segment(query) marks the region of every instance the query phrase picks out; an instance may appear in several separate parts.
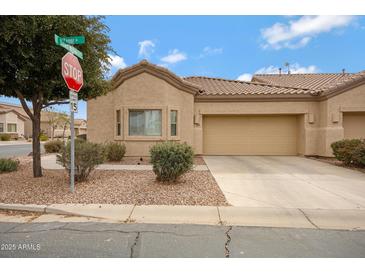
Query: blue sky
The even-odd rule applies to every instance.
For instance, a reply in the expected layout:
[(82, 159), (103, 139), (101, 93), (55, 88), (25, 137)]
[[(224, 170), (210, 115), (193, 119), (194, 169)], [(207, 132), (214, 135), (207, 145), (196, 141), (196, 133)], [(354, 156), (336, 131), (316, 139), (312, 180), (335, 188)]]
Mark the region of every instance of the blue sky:
[[(147, 59), (151, 62), (167, 67), (180, 76), (187, 76), (196, 75), (234, 79), (249, 80), (251, 75), (255, 73), (277, 73), (279, 66), (284, 69), (284, 63), (289, 62), (292, 73), (329, 72), (339, 72), (344, 68), (349, 72), (357, 72), (365, 69), (365, 53), (364, 49), (365, 39), (365, 17), (360, 16), (209, 16), (109, 16), (104, 20), (110, 29), (110, 35), (112, 42), (112, 46), (119, 56), (111, 56), (113, 66), (111, 70), (112, 74), (119, 68), (135, 64), (142, 59)], [(86, 102), (80, 102), (77, 117), (86, 119)], [(16, 99), (10, 99), (2, 97), (0, 101), (18, 103)], [(68, 111), (68, 106), (61, 106), (58, 110)]]

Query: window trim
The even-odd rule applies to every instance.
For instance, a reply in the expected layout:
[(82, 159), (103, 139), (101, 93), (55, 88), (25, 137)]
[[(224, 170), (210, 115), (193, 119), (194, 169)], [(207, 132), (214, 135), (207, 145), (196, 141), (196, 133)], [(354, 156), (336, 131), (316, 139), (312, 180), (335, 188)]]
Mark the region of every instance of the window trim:
[[(130, 106), (126, 106), (124, 107), (123, 118), (124, 123), (123, 124), (123, 133), (124, 140), (143, 141), (149, 141), (166, 140), (166, 122), (167, 124), (166, 114), (167, 110), (166, 107), (158, 105), (132, 105)], [(161, 135), (159, 136), (155, 136), (133, 135), (129, 135), (129, 112), (132, 110), (160, 110), (161, 112)]]
[(4, 123), (0, 123), (0, 125), (3, 125), (1, 126), (2, 130), (1, 129), (0, 133), (4, 133), (4, 128), (5, 130)]
[[(10, 133), (17, 133), (18, 132), (17, 123), (7, 123), (6, 125), (6, 129), (7, 131), (5, 132)], [(15, 125), (15, 131), (9, 131), (9, 125)]]
[[(123, 120), (124, 112), (123, 107), (116, 107), (115, 109), (114, 107), (114, 112), (113, 116), (114, 118), (113, 122), (114, 140), (119, 140), (117, 141), (123, 140), (124, 128), (124, 118)], [(118, 134), (117, 129), (117, 113), (118, 109), (120, 112), (120, 135), (116, 135)]]
[(118, 109), (115, 111), (116, 119), (116, 124), (115, 122), (116, 130), (116, 136), (118, 136), (118, 137), (122, 135), (121, 122), (121, 111), (122, 110)]
[[(168, 122), (167, 126), (168, 134), (168, 140), (180, 140), (180, 132), (181, 116), (181, 112), (179, 107), (174, 107), (168, 107)], [(171, 133), (171, 111), (177, 111), (177, 118), (176, 125), (177, 123), (176, 129), (177, 133), (176, 136), (172, 136)]]

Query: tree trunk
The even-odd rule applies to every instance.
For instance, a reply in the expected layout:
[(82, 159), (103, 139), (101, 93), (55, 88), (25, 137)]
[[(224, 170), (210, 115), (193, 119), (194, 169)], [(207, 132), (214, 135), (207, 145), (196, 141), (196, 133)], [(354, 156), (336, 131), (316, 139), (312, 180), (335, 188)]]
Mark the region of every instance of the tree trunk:
[(34, 109), (34, 119), (32, 124), (33, 148), (33, 176), (36, 177), (42, 177), (41, 160), (40, 136), (41, 131), (40, 128), (40, 116), (41, 108), (33, 105)]

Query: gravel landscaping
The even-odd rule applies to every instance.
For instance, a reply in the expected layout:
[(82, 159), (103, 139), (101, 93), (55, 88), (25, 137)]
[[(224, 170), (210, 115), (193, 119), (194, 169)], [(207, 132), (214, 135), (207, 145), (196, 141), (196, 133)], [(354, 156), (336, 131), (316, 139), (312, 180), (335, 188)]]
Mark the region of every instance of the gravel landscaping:
[(89, 181), (76, 184), (76, 192), (72, 195), (69, 190), (69, 184), (68, 177), (65, 171), (61, 170), (43, 170), (43, 177), (39, 178), (32, 178), (32, 172), (31, 161), (30, 157), (24, 157), (20, 159), (20, 165), (18, 171), (0, 174), (0, 203), (7, 203), (51, 204), (56, 203), (91, 203), (153, 205), (200, 205), (221, 206), (228, 205), (223, 194), (209, 171), (192, 171), (182, 176), (177, 183), (165, 184), (155, 181), (155, 174), (151, 171), (123, 171), (95, 170), (91, 175)]

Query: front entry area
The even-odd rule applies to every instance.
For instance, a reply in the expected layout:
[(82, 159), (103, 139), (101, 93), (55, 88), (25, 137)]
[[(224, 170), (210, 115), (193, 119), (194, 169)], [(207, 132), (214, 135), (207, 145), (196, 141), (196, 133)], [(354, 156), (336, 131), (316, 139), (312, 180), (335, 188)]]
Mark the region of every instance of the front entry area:
[(297, 116), (293, 115), (211, 115), (203, 116), (203, 153), (206, 155), (298, 155), (298, 122)]

